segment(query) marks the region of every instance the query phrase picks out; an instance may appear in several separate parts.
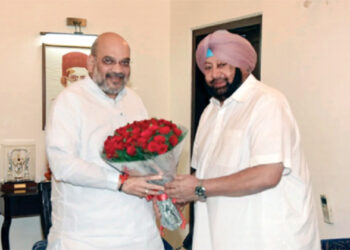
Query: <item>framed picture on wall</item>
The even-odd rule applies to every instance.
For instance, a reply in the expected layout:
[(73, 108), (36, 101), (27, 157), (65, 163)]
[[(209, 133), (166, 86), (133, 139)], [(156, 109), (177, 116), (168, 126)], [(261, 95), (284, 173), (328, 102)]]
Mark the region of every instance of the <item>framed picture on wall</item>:
[(32, 181), (35, 179), (35, 166), (35, 144), (27, 142), (3, 142), (1, 145), (1, 154), (2, 164), (1, 183), (11, 182), (15, 182)]
[(90, 54), (90, 47), (46, 44), (44, 43), (42, 46), (42, 96), (42, 129), (45, 129), (46, 122), (52, 103), (58, 94), (66, 87), (81, 79), (85, 78), (88, 74), (86, 63), (88, 55)]

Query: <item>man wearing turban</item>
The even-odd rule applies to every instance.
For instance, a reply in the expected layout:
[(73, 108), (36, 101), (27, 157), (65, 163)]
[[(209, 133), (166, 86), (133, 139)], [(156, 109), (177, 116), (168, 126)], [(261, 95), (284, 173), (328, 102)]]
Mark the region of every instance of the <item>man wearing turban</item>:
[(72, 83), (76, 82), (76, 81), (84, 79), (88, 74), (87, 67), (87, 61), (88, 57), (86, 54), (79, 52), (70, 52), (62, 56), (62, 71), (61, 84), (65, 87), (66, 87)]
[(308, 169), (300, 145), (300, 136), (298, 128), (286, 98), (279, 92), (257, 80), (251, 73), (255, 68), (257, 57), (255, 50), (245, 38), (224, 30), (220, 30), (206, 36), (198, 46), (196, 53), (196, 62), (205, 77), (206, 87), (212, 98), (202, 114), (194, 143), (191, 166), (196, 170), (195, 175), (178, 175), (173, 182), (166, 185), (166, 192), (180, 204), (195, 201), (195, 216), (193, 244), (193, 250), (229, 250), (233, 249), (264, 250), (312, 250), (321, 249), (317, 226), (317, 220), (313, 201)]

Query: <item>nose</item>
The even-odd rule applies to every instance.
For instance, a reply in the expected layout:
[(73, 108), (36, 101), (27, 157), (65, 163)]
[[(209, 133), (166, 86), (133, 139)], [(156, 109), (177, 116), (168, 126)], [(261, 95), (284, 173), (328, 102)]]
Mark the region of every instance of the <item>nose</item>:
[(114, 64), (113, 64), (111, 68), (112, 71), (118, 73), (123, 72), (123, 68), (120, 64), (119, 62)]
[(220, 77), (221, 75), (221, 70), (219, 68), (215, 67), (214, 66), (212, 70), (212, 74), (211, 74), (213, 79), (216, 79)]

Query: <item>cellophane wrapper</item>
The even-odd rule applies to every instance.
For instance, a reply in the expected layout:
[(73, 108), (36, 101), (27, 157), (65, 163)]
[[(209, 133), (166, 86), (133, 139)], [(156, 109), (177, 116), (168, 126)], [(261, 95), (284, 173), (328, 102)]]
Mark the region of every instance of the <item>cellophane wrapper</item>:
[[(163, 154), (155, 156), (149, 159), (140, 161), (136, 161), (114, 162), (106, 158), (105, 155), (101, 154), (105, 162), (109, 165), (117, 170), (121, 173), (125, 173), (131, 176), (139, 176), (160, 175), (164, 177), (160, 180), (149, 181), (155, 184), (164, 186), (162, 185), (173, 180), (176, 174), (177, 166), (183, 148), (184, 142), (184, 138), (187, 133), (187, 129), (181, 126), (179, 126), (183, 133), (183, 137), (181, 141), (173, 148), (169, 151)], [(158, 207), (161, 214), (161, 225), (166, 228), (170, 230), (178, 229), (183, 222), (183, 219), (179, 212), (173, 203), (170, 198), (169, 198), (163, 194), (159, 194), (157, 201)]]

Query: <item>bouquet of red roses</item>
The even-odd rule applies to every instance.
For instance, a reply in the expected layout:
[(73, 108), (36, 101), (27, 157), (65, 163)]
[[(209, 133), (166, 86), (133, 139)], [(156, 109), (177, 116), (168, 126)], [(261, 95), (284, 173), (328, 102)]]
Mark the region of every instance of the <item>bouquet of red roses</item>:
[[(114, 135), (110, 136), (105, 140), (102, 154), (102, 158), (111, 166), (115, 168), (122, 173), (133, 176), (162, 175), (164, 179), (151, 182), (159, 185), (163, 185), (173, 179), (176, 173), (176, 167), (182, 150), (184, 139), (187, 133), (187, 129), (164, 119), (159, 119), (154, 118), (146, 120), (138, 121), (128, 124), (120, 128), (116, 129)], [(160, 194), (157, 198), (157, 202), (161, 215), (161, 222), (163, 226), (171, 230), (177, 229), (182, 224), (183, 220), (174, 205), (165, 194)]]

